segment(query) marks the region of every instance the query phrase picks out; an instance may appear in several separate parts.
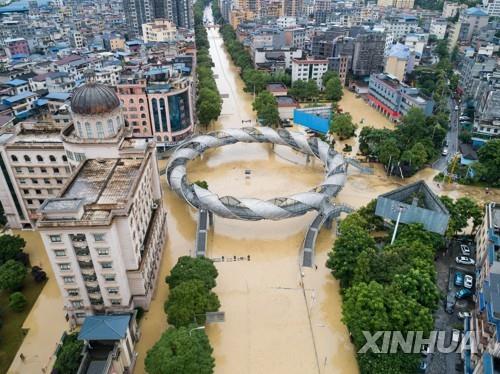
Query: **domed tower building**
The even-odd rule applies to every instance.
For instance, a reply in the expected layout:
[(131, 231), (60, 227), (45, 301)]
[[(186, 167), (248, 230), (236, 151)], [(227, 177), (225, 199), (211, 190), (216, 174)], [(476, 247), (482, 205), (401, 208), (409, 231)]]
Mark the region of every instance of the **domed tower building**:
[(63, 130), (62, 135), (68, 159), (72, 166), (77, 165), (86, 158), (106, 158), (119, 157), (119, 150), (127, 134), (120, 101), (112, 88), (96, 82), (91, 77), (88, 82), (75, 90), (71, 99), (70, 109), (73, 122)]
[(155, 141), (147, 138), (132, 138), (124, 124), (120, 102), (113, 89), (92, 80), (75, 90), (71, 102), (72, 123), (62, 130), (63, 144), (73, 173), (56, 198), (46, 199), (39, 209), (40, 216), (37, 227), (41, 235), (57, 281), (65, 301), (65, 309), (72, 324), (81, 324), (88, 315), (130, 311), (138, 307), (148, 309), (156, 283), (166, 235), (166, 212), (163, 206), (162, 193), (156, 157)]

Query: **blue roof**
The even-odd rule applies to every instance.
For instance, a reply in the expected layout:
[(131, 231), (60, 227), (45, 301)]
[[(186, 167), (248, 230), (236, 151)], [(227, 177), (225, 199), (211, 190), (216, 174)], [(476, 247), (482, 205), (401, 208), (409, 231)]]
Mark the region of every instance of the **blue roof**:
[(12, 79), (14, 80), (7, 81), (6, 84), (17, 87), (17, 86), (21, 86), (28, 83), (27, 81), (19, 79)]
[(83, 325), (78, 336), (78, 340), (118, 340), (123, 339), (126, 335), (131, 317), (130, 313), (125, 315), (103, 315), (89, 316), (85, 318)]
[(46, 105), (48, 102), (48, 100), (44, 99), (39, 99), (34, 103), (39, 107)]
[(65, 100), (66, 100), (70, 98), (71, 94), (66, 92), (53, 92), (55, 93), (50, 93), (45, 96), (44, 99)]
[(476, 7), (473, 7), (466, 10), (466, 14), (472, 16), (488, 16), (488, 14), (484, 9)]
[(493, 362), (492, 358), (490, 354), (486, 352), (484, 352), (483, 355), (483, 373), (486, 374), (493, 374), (494, 372)]
[(4, 97), (4, 102), (8, 104), (6, 105), (10, 105), (16, 102), (32, 96), (34, 95), (33, 93), (29, 91), (25, 91), (17, 95), (5, 98)]
[(390, 53), (389, 51), (389, 56), (394, 57), (396, 57), (400, 59), (408, 59), (410, 55), (410, 47), (399, 43), (398, 44), (394, 44), (391, 48)]

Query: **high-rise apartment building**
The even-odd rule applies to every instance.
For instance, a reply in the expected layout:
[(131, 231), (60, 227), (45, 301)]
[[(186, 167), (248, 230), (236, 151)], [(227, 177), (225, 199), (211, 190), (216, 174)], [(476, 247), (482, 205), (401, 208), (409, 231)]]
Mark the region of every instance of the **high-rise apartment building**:
[(301, 15), (302, 7), (302, 0), (284, 0), (284, 16), (294, 17), (298, 17)]
[(123, 0), (123, 9), (125, 16), (129, 37), (136, 37), (142, 35), (142, 24), (147, 23), (152, 21), (154, 17), (154, 6), (151, 0)]
[(483, 7), (486, 8), (487, 12), (490, 17), (500, 17), (500, 0), (483, 0)]
[(385, 7), (391, 7), (405, 9), (412, 9), (414, 5), (414, 0), (378, 0), (377, 5)]
[(194, 23), (193, 4), (192, 0), (168, 0), (171, 1), (172, 15), (172, 20), (176, 25), (177, 27), (190, 29), (194, 27)]
[(366, 32), (357, 36), (355, 41), (352, 65), (352, 71), (355, 76), (366, 76), (375, 73), (379, 73), (383, 71), (384, 63), (384, 55), (386, 44), (386, 34), (379, 32)]
[(56, 198), (46, 199), (39, 209), (40, 218), (37, 222), (37, 228), (41, 235), (58, 284), (64, 299), (65, 309), (72, 324), (81, 324), (87, 315), (126, 312), (138, 307), (148, 308), (155, 285), (166, 234), (166, 213), (163, 207), (155, 143), (149, 139), (132, 138), (125, 127), (120, 101), (112, 88), (91, 82), (75, 90), (71, 102), (72, 123), (63, 129), (62, 137), (65, 150), (74, 171)]

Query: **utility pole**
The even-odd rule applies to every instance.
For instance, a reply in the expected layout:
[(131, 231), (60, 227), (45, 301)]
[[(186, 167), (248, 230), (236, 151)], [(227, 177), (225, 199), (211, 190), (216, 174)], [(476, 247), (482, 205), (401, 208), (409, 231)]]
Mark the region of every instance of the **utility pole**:
[(394, 243), (396, 236), (400, 220), (402, 212), (403, 212), (404, 208), (404, 206), (402, 205), (400, 205), (395, 227), (393, 233), (391, 241), (391, 245)]

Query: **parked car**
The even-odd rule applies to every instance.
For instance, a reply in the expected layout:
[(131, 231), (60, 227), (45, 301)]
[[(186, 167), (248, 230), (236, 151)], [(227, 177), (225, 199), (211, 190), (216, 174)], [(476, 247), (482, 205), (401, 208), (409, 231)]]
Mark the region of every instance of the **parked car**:
[(470, 256), (471, 252), (470, 248), (466, 245), (462, 244), (460, 246), (461, 251), (464, 256)]
[(459, 109), (458, 105), (455, 106), (455, 111), (458, 111)]
[(466, 318), (470, 318), (471, 317), (471, 313), (469, 312), (458, 312), (458, 318), (462, 320)]
[(445, 312), (449, 314), (453, 314), (454, 312), (454, 307), (456, 302), (453, 294), (448, 294), (444, 304), (445, 308)]
[(419, 371), (422, 373), (426, 373), (428, 367), (428, 363), (426, 359), (423, 359), (420, 363), (419, 367)]
[(454, 280), (454, 284), (457, 286), (463, 286), (464, 282), (464, 274), (461, 272), (457, 272), (459, 271), (455, 272)]
[(465, 256), (460, 256), (456, 257), (456, 263), (464, 265), (473, 265), (475, 264), (475, 260), (472, 259), (472, 258)]
[(442, 156), (447, 156), (448, 154), (448, 149), (447, 148), (443, 148), (442, 153), (441, 152)]
[(452, 332), (452, 342), (454, 342), (458, 343), (460, 340), (461, 335), (461, 331), (456, 329), (453, 329)]
[(461, 121), (470, 121), (471, 119), (470, 117), (466, 116), (460, 116), (459, 119)]
[(470, 275), (465, 275), (464, 282), (464, 287), (468, 289), (471, 289), (473, 286), (473, 277)]
[(466, 288), (462, 288), (455, 293), (455, 297), (458, 299), (463, 299), (469, 297), (473, 295), (472, 291)]

